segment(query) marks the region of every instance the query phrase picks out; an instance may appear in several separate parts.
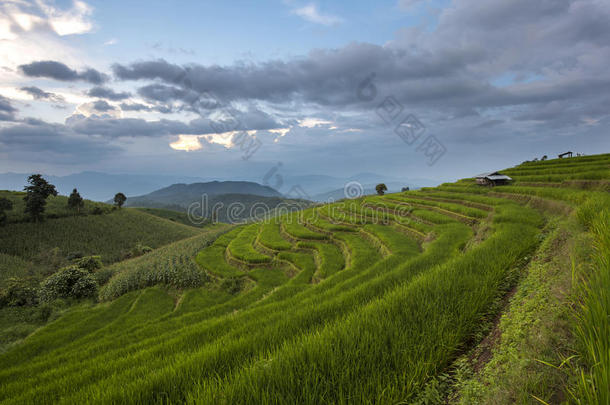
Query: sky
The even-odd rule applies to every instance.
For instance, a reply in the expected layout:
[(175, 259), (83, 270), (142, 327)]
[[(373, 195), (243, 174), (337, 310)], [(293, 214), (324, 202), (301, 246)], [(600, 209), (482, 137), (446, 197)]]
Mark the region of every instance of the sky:
[(401, 179), (427, 179), (446, 181), (509, 167), (547, 154), (550, 158), (566, 151), (587, 154), (610, 152), (610, 2), (606, 0), (481, 0), (295, 1), (97, 1), (3, 0), (0, 6), (0, 171), (62, 175), (84, 171), (141, 174), (165, 174), (224, 179), (262, 180), (275, 166), (288, 175), (323, 174), (343, 178), (365, 172)]

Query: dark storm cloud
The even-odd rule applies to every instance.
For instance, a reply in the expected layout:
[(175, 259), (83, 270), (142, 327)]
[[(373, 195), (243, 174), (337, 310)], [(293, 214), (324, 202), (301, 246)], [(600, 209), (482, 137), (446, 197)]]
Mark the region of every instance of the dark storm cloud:
[(1, 95), (0, 96), (0, 121), (13, 121), (15, 118), (15, 113), (18, 111), (11, 105), (11, 100)]
[(66, 100), (61, 96), (53, 93), (47, 92), (35, 86), (27, 86), (21, 88), (21, 90), (31, 95), (34, 99), (38, 100), (42, 100), (49, 101), (57, 103), (62, 103)]
[(94, 69), (89, 68), (79, 72), (70, 68), (66, 65), (60, 62), (47, 60), (49, 61), (37, 61), (19, 66), (20, 70), (27, 76), (32, 77), (40, 77), (53, 79), (61, 81), (85, 81), (94, 84), (101, 84), (108, 80), (108, 77), (104, 74)]
[[(207, 118), (199, 118), (186, 122), (165, 119), (154, 121), (149, 121), (137, 118), (113, 118), (93, 116), (88, 117), (80, 116), (72, 116), (66, 123), (72, 130), (80, 134), (101, 136), (107, 139), (125, 137), (155, 137), (182, 134), (198, 135), (215, 133), (217, 128), (222, 127), (222, 122), (214, 121)], [(241, 129), (256, 130), (265, 130), (283, 127), (284, 125), (276, 121), (267, 114), (252, 107), (245, 111), (233, 111), (233, 115), (240, 121)]]
[(115, 110), (115, 107), (109, 104), (107, 101), (103, 100), (97, 100), (93, 102), (93, 108), (97, 111), (102, 112), (106, 112), (110, 111)]
[(338, 50), (314, 50), (305, 58), (287, 62), (275, 61), (259, 64), (240, 64), (228, 67), (193, 65), (183, 67), (161, 60), (134, 63), (127, 66), (114, 65), (113, 70), (117, 78), (123, 80), (158, 79), (170, 85), (156, 83), (139, 88), (139, 94), (149, 99), (160, 101), (179, 99), (189, 94), (185, 88), (200, 92), (210, 92), (225, 101), (247, 99), (280, 102), (296, 99), (327, 105), (342, 105), (358, 103), (355, 92), (359, 83), (371, 72), (375, 72), (379, 85), (387, 87), (402, 86), (410, 80), (456, 75), (471, 61), (479, 57), (476, 52), (443, 51), (438, 55), (417, 56), (405, 50), (360, 43), (352, 43)]
[(119, 152), (120, 149), (109, 144), (104, 139), (95, 139), (77, 134), (70, 127), (60, 124), (53, 124), (34, 119), (26, 119), (19, 123), (8, 127), (0, 128), (0, 143), (4, 149), (13, 155), (39, 162), (51, 162), (67, 164), (89, 163)]
[(126, 99), (132, 95), (128, 92), (116, 92), (109, 88), (101, 86), (96, 86), (87, 91), (87, 95), (94, 97), (106, 99), (114, 101), (118, 101)]
[[(227, 114), (239, 121), (239, 129), (263, 129), (294, 127), (279, 143), (263, 147), (257, 156), (301, 163), (304, 171), (339, 169), (336, 156), (346, 156), (344, 171), (357, 171), (370, 160), (369, 170), (379, 168), (422, 170), (418, 167), (401, 166), (409, 153), (417, 158), (418, 152), (404, 143), (375, 113), (377, 106), (387, 96), (395, 97), (406, 112), (415, 114), (432, 133), (447, 145), (451, 174), (457, 168), (471, 175), (487, 168), (473, 168), (472, 152), (476, 150), (482, 165), (508, 165), (516, 155), (519, 163), (524, 150), (549, 153), (549, 145), (576, 150), (578, 146), (596, 148), (606, 142), (610, 100), (610, 23), (610, 2), (601, 0), (461, 0), (439, 10), (434, 29), (405, 28), (384, 45), (352, 43), (337, 49), (315, 50), (299, 58), (223, 66), (194, 64), (179, 65), (162, 59), (112, 65), (112, 73), (117, 80), (138, 82), (131, 91), (142, 99), (115, 98), (98, 92), (93, 96), (119, 102), (123, 111), (168, 113), (173, 112), (197, 112), (202, 117), (190, 121), (166, 120), (121, 119), (104, 116), (72, 116), (63, 127), (52, 127), (67, 137), (77, 136), (117, 143), (128, 137), (159, 137), (181, 134), (203, 134), (216, 132), (210, 117), (230, 125)], [(50, 77), (65, 81), (84, 80), (87, 76), (60, 63), (47, 61), (21, 67), (33, 77)], [(330, 130), (331, 125), (309, 128), (295, 127), (295, 120), (314, 117), (334, 122), (338, 130)], [(359, 85), (374, 72), (372, 79), (376, 93), (372, 100), (358, 96)], [(15, 110), (3, 111), (0, 98), (0, 115), (14, 116)], [(434, 170), (446, 172), (442, 162)], [(45, 142), (46, 138), (31, 138), (33, 142)], [(357, 131), (342, 133), (345, 128)]]
[[(78, 119), (72, 119), (67, 122), (71, 129), (80, 134), (93, 135), (99, 135), (105, 138), (134, 137), (155, 137), (176, 134), (193, 134), (196, 128), (180, 121), (172, 120), (147, 121), (142, 119), (132, 118), (114, 119), (116, 118), (104, 118), (91, 116), (89, 117), (75, 117)], [(209, 128), (206, 128), (207, 132), (209, 132)]]
[(179, 100), (184, 98), (187, 92), (184, 90), (177, 87), (160, 84), (151, 84), (138, 88), (138, 94), (142, 97), (147, 100), (158, 102), (171, 102), (175, 100)]
[[(363, 43), (352, 43), (338, 49), (314, 50), (304, 57), (287, 61), (277, 60), (253, 64), (239, 63), (228, 66), (190, 64), (182, 66), (163, 60), (141, 61), (126, 65), (114, 64), (112, 70), (119, 80), (151, 80), (156, 82), (140, 87), (138, 93), (148, 100), (158, 102), (188, 101), (193, 98), (192, 92), (210, 92), (224, 102), (251, 100), (280, 104), (300, 102), (333, 108), (338, 111), (373, 107), (358, 99), (355, 92), (364, 78), (374, 72), (373, 82), (379, 95), (393, 95), (406, 106), (423, 109), (433, 109), (447, 116), (477, 115), (477, 109), (543, 104), (558, 100), (573, 100), (593, 106), (600, 92), (610, 90), (610, 74), (606, 68), (610, 57), (610, 48), (604, 45), (610, 42), (610, 3), (599, 1), (546, 0), (485, 1), (465, 0), (440, 11), (437, 29), (431, 32), (411, 28), (399, 34), (397, 39), (383, 46)], [(494, 84), (502, 76), (510, 77), (505, 85)]]
[(121, 110), (126, 111), (134, 111), (139, 112), (143, 111), (150, 112), (157, 112), (165, 114), (169, 114), (175, 111), (170, 107), (172, 106), (168, 106), (160, 104), (151, 106), (149, 106), (139, 103), (121, 103), (120, 106)]
[(177, 65), (170, 64), (162, 59), (152, 61), (144, 61), (132, 63), (128, 66), (117, 64), (113, 65), (112, 69), (116, 77), (125, 80), (157, 79), (158, 78), (168, 82), (177, 82), (181, 80), (185, 77), (185, 69)]

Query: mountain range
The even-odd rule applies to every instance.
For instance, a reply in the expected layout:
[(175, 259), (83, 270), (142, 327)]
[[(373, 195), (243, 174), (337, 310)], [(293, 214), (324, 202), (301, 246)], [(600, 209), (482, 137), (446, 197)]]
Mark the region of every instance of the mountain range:
[[(122, 192), (129, 198), (140, 196), (165, 188), (172, 185), (210, 182), (219, 179), (193, 176), (160, 175), (152, 174), (110, 174), (92, 171), (86, 171), (63, 176), (43, 175), (47, 180), (56, 186), (59, 193), (63, 195), (69, 195), (73, 188), (77, 188), (82, 197), (96, 201), (108, 201), (118, 192)], [(373, 190), (375, 185), (382, 182), (386, 184), (389, 191), (398, 191), (403, 187), (407, 186), (413, 189), (421, 187), (438, 185), (438, 181), (427, 179), (401, 179), (394, 175), (386, 176), (373, 173), (361, 173), (345, 178), (337, 176), (323, 175), (283, 175), (276, 173), (270, 173), (262, 177), (243, 178), (252, 182), (261, 183), (277, 191), (281, 195), (291, 198), (301, 198), (316, 201), (326, 201), (330, 194), (334, 198), (341, 195), (343, 189), (347, 183), (355, 181), (361, 184), (363, 188), (368, 191)], [(0, 175), (0, 189), (13, 190), (22, 190), (30, 173), (5, 173)], [(233, 190), (229, 193), (240, 193)], [(258, 195), (269, 196), (268, 194), (256, 194)]]

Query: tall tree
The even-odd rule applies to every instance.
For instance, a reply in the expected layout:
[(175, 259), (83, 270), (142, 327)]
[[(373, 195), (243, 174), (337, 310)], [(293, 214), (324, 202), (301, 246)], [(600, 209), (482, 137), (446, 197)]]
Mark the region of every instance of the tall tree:
[(52, 195), (57, 197), (57, 192), (55, 186), (49, 183), (39, 174), (34, 174), (28, 177), (28, 186), (24, 187), (24, 191), (26, 191), (26, 195), (24, 198), (26, 205), (24, 211), (36, 222), (42, 220), (47, 198)]
[(123, 193), (119, 192), (114, 197), (114, 204), (120, 209), (127, 199), (127, 198)]
[(68, 207), (80, 213), (80, 209), (85, 206), (84, 205), (84, 201), (78, 192), (76, 188), (74, 188), (68, 199)]
[(13, 202), (10, 200), (6, 198), (2, 197), (1, 199), (0, 197), (0, 225), (2, 225), (6, 223), (7, 215), (4, 211), (11, 210), (12, 210), (13, 206)]
[(379, 183), (381, 184), (377, 184), (375, 188), (377, 193), (380, 195), (384, 195), (385, 191), (387, 191), (387, 186), (383, 183)]

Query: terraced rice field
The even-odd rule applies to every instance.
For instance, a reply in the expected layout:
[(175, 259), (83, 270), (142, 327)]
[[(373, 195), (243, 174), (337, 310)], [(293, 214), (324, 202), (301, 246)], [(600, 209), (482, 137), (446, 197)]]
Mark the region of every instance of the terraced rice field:
[[(448, 370), (453, 361), (478, 342), (481, 332), (497, 314), (499, 300), (517, 283), (540, 244), (546, 240), (551, 221), (578, 211), (585, 226), (610, 206), (606, 189), (610, 176), (610, 154), (528, 164), (504, 171), (516, 180), (509, 186), (491, 188), (476, 186), (471, 179), (418, 191), (361, 198), (282, 215), (261, 222), (237, 227), (218, 237), (211, 245), (193, 254), (188, 266), (176, 267), (199, 271), (212, 281), (200, 288), (169, 291), (163, 285), (119, 294), (104, 294), (105, 289), (121, 281), (120, 270), (101, 291), (104, 301), (93, 307), (75, 310), (43, 328), (0, 357), (0, 401), (8, 403), (247, 403), (393, 403), (415, 401), (434, 377)], [(595, 348), (595, 335), (583, 333), (583, 343)]]

